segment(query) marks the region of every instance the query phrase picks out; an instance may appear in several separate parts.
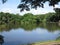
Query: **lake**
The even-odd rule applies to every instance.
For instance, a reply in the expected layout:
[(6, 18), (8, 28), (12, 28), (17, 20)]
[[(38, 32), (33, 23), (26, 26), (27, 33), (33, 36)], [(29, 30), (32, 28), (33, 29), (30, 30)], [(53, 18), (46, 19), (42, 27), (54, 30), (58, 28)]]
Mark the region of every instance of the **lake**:
[(3, 45), (18, 45), (29, 44), (37, 42), (41, 42), (46, 41), (59, 39), (57, 38), (60, 37), (60, 27), (59, 23), (42, 23), (40, 24), (24, 24), (20, 25), (14, 24), (16, 25), (11, 24), (5, 25), (0, 26), (0, 35), (4, 36), (4, 40)]

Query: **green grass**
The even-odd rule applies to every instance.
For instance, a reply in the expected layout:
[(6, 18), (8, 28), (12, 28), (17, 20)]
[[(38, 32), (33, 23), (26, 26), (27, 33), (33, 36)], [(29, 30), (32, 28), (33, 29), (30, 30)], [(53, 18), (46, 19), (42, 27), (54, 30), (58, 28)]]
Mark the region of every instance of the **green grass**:
[(52, 40), (54, 41), (50, 41), (38, 42), (31, 44), (34, 45), (42, 45), (40, 44), (47, 45), (53, 43), (59, 43), (60, 45), (60, 40)]

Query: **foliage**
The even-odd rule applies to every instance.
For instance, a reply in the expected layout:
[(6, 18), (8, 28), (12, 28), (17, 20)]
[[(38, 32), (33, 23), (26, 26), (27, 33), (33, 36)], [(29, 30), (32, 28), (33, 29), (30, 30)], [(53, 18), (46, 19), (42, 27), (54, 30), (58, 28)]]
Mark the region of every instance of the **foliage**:
[(14, 24), (18, 23), (22, 24), (26, 23), (24, 24), (29, 24), (30, 22), (30, 24), (34, 23), (38, 24), (42, 22), (59, 22), (60, 20), (60, 8), (54, 8), (54, 9), (56, 13), (50, 13), (44, 14), (34, 15), (30, 13), (25, 14), (22, 16), (18, 14), (13, 14), (0, 12), (0, 22), (1, 26), (3, 24), (13, 23)]
[(48, 14), (50, 16), (47, 17), (47, 21), (54, 22), (59, 22), (60, 18), (60, 8), (54, 8), (54, 9), (56, 13), (52, 13)]
[(21, 2), (18, 6), (18, 8), (22, 9), (19, 11), (27, 10), (28, 11), (32, 8), (38, 9), (37, 8), (37, 7), (41, 7), (44, 8), (45, 1), (46, 2), (50, 2), (48, 4), (49, 6), (53, 6), (54, 7), (56, 3), (57, 5), (60, 1), (60, 0), (21, 0)]
[(0, 12), (0, 25), (5, 24), (13, 23), (14, 24), (18, 23), (19, 25), (19, 23), (22, 24), (29, 24), (30, 22), (30, 24), (34, 23), (38, 24), (42, 22), (59, 22), (60, 18), (60, 13), (58, 13), (59, 11), (55, 13), (50, 13), (44, 14), (34, 15), (30, 13), (25, 14), (22, 16), (18, 14), (13, 14)]
[[(59, 24), (57, 25), (57, 23), (55, 23), (53, 24), (53, 23), (50, 23), (50, 22), (58, 22), (60, 20), (60, 16), (58, 20), (58, 15), (56, 15), (57, 13), (47, 13), (47, 14), (39, 14), (39, 15), (34, 15), (30, 13), (25, 14), (22, 16), (18, 14), (3, 13), (3, 12), (0, 12), (0, 31), (3, 31), (4, 29), (6, 31), (9, 30), (13, 28), (15, 29), (15, 28), (19, 28), (19, 27), (24, 28), (25, 30), (31, 30), (37, 27), (41, 27), (42, 28), (48, 29), (48, 31), (52, 31), (52, 32), (54, 31), (60, 29), (60, 27), (59, 27), (60, 25)], [(45, 24), (44, 22), (46, 22)], [(60, 15), (60, 14), (59, 14)], [(49, 23), (48, 23), (49, 22)], [(33, 26), (33, 27), (32, 27)], [(53, 31), (52, 30), (53, 30)]]
[(2, 0), (3, 5), (7, 0)]
[(0, 15), (0, 24), (4, 24), (13, 23), (15, 24), (19, 22), (20, 20), (20, 18), (21, 16), (13, 14), (7, 13), (5, 13), (1, 12)]

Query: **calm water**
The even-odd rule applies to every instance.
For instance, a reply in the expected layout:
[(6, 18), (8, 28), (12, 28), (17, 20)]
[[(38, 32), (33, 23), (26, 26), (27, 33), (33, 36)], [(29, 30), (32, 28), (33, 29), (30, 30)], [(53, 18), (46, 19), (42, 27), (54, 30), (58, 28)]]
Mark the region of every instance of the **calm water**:
[(47, 23), (49, 24), (43, 23), (45, 24), (38, 24), (40, 25), (35, 24), (31, 24), (21, 25), (10, 25), (4, 26), (0, 26), (0, 35), (4, 36), (4, 41), (3, 45), (19, 45), (28, 44), (36, 42), (46, 41), (51, 40), (55, 40), (59, 38), (60, 36), (60, 25), (57, 23), (52, 23), (54, 24), (50, 23)]

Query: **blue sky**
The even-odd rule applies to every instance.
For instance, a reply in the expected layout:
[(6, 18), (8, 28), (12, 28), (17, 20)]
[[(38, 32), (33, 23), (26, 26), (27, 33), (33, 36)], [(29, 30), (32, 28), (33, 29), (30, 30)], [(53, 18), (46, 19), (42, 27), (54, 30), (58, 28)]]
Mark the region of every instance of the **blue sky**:
[[(46, 7), (44, 8), (38, 8), (37, 10), (33, 9), (30, 10), (32, 11), (28, 11), (20, 12), (19, 8), (18, 10), (17, 7), (19, 4), (21, 0), (9, 0), (4, 4), (2, 4), (0, 0), (0, 12), (5, 12), (14, 13), (14, 14), (18, 13), (22, 15), (26, 13), (30, 13), (37, 14), (42, 14), (50, 12), (54, 12), (52, 5), (51, 7), (48, 6), (48, 2), (46, 2), (44, 6)], [(56, 7), (60, 7), (60, 2), (58, 6), (57, 4)]]

